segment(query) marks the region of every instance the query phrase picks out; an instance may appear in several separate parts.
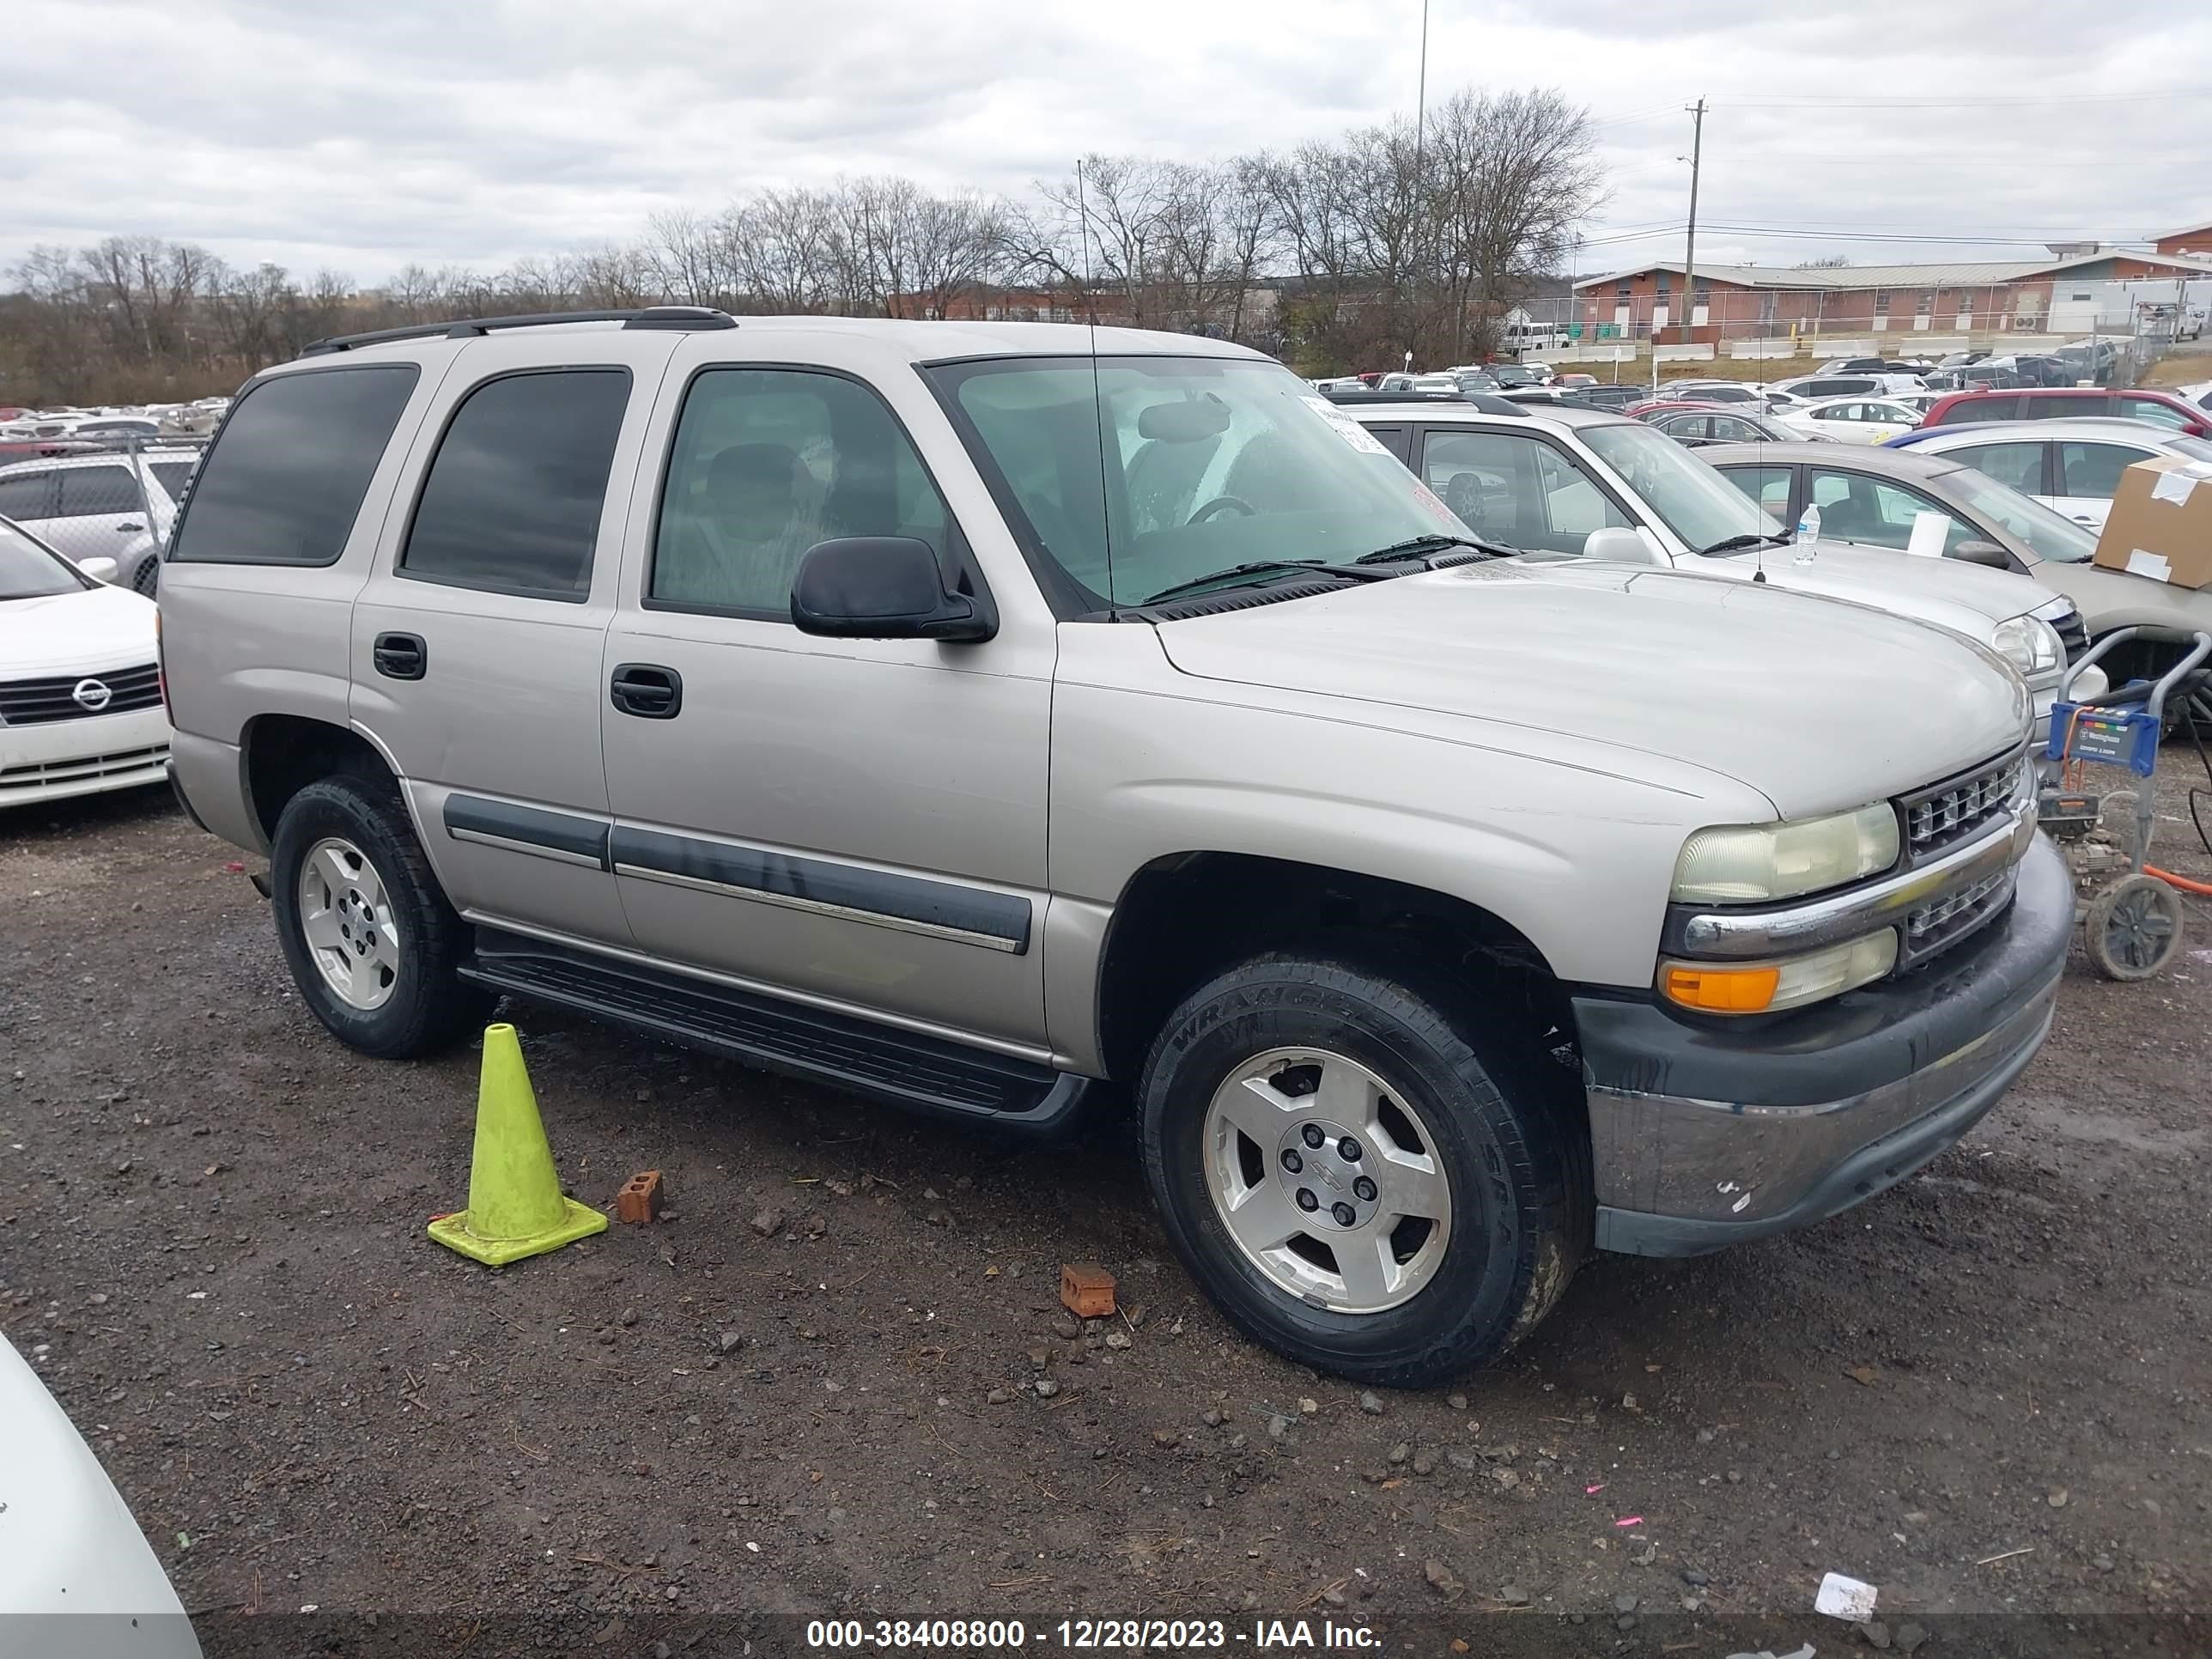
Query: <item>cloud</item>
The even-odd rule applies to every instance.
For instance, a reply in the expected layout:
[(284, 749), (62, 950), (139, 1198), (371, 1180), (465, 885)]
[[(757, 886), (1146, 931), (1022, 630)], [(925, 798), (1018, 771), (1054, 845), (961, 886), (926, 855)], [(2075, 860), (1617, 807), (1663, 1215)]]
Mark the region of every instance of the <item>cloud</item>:
[[(410, 262), (483, 267), (639, 234), (657, 210), (717, 208), (749, 189), (867, 173), (905, 172), (934, 186), (1016, 191), (1091, 149), (1200, 160), (1296, 143), (1411, 112), (1418, 76), (1419, 0), (1128, 0), (1105, 9), (974, 0), (906, 7), (881, 0), (388, 0), (374, 8), (313, 6), (303, 0), (13, 0), (0, 97), (0, 267), (37, 242), (79, 246), (121, 231), (199, 241), (234, 261), (335, 268), (371, 282)], [(1904, 235), (2136, 235), (2212, 211), (2190, 133), (2212, 69), (2212, 18), (2163, 0), (2104, 0), (2093, 27), (2058, 0), (1865, 0), (1848, 11), (1745, 8), (1737, 0), (1431, 1), (1428, 88), (1555, 85), (1592, 106), (1612, 192), (1583, 260), (1587, 270), (1680, 252), (1691, 101), (1709, 94), (1699, 245), (1705, 258), (1778, 263), (1835, 250), (1874, 261), (2003, 255), (2005, 248), (1834, 240), (1853, 227)]]

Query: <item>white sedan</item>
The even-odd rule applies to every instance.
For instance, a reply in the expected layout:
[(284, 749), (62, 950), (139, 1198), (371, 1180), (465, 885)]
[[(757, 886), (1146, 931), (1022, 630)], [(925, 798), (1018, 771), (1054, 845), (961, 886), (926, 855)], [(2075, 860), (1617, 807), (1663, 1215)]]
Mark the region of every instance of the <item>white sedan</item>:
[(1920, 425), (1922, 417), (1906, 404), (1892, 400), (1856, 397), (1814, 402), (1802, 408), (1778, 410), (1774, 417), (1787, 426), (1810, 435), (1866, 445), (1877, 445)]
[(127, 1506), (61, 1407), (8, 1341), (0, 1339), (0, 1468), (8, 1476), (5, 1499), (0, 1504), (0, 1647), (11, 1653), (68, 1656), (129, 1656), (131, 1659), (200, 1659), (201, 1650), (178, 1597)]
[(0, 808), (165, 782), (171, 732), (159, 684), (156, 605), (143, 595), (104, 582), (116, 570), (112, 558), (88, 558), (76, 566), (11, 522), (0, 518)]

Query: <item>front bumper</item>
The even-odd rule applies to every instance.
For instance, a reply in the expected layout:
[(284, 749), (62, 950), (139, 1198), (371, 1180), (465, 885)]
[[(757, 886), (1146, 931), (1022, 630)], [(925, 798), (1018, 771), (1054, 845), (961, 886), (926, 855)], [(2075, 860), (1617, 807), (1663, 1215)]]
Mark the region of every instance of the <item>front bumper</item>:
[(172, 736), (166, 711), (157, 706), (125, 713), (0, 728), (0, 807), (44, 803), (102, 792), (163, 783)]
[[(2031, 742), (2033, 748), (2039, 750), (2047, 738), (2051, 707), (2059, 698), (2063, 671), (2031, 684), (2030, 688), (2033, 713)], [(2075, 701), (2091, 700), (2104, 694), (2109, 684), (2101, 667), (2093, 663), (2075, 677)]]
[(1593, 1146), (1599, 1248), (1630, 1254), (1687, 1256), (1809, 1224), (1845, 1209), (1910, 1175), (1966, 1134), (2030, 1061), (2047, 1033), (2075, 916), (2075, 889), (2063, 855), (2039, 835), (2020, 865), (2013, 905), (2004, 915), (1921, 969), (1755, 1025), (1677, 1018), (1651, 1000), (1577, 997)]

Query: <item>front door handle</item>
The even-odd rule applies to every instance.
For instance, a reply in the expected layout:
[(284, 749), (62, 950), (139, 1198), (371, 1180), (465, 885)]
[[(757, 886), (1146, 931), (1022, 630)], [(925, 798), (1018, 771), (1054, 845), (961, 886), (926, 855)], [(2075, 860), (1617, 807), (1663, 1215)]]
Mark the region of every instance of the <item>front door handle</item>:
[(117, 525), (114, 529), (119, 533), (128, 533), (143, 532), (145, 526), (134, 522), (126, 522)]
[(632, 663), (617, 665), (610, 682), (611, 702), (618, 710), (640, 718), (665, 720), (676, 717), (682, 705), (682, 682), (680, 674), (672, 669), (654, 665)]
[(373, 661), (379, 674), (401, 680), (419, 680), (424, 678), (427, 666), (427, 646), (420, 635), (387, 631), (376, 636), (373, 647)]

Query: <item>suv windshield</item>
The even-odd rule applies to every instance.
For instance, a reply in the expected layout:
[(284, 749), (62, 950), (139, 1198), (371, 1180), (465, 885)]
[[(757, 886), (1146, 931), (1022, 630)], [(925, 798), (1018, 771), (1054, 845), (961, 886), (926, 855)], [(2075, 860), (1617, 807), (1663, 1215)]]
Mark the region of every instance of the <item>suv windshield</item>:
[(1577, 434), (1592, 452), (1616, 472), (1671, 532), (1694, 551), (1739, 537), (1772, 537), (1783, 534), (1782, 526), (1714, 469), (1668, 436), (1640, 421), (1626, 421), (1582, 427)]
[(988, 359), (927, 369), (1005, 512), (1073, 583), (1061, 596), (1080, 610), (1143, 604), (1150, 594), (1259, 561), (1348, 561), (1376, 549), (1419, 538), (1463, 534), (1462, 524), (1387, 449), (1286, 368), (1272, 362), (1217, 357), (1111, 357)]
[(1963, 467), (1944, 477), (1946, 489), (1962, 499), (1971, 512), (1984, 520), (1993, 522), (2026, 545), (2040, 559), (2068, 563), (2089, 562), (2096, 547), (2096, 537), (2063, 515), (2006, 484), (1970, 467)]
[(13, 526), (0, 520), (0, 601), (46, 597), (84, 590), (88, 585), (65, 561)]

